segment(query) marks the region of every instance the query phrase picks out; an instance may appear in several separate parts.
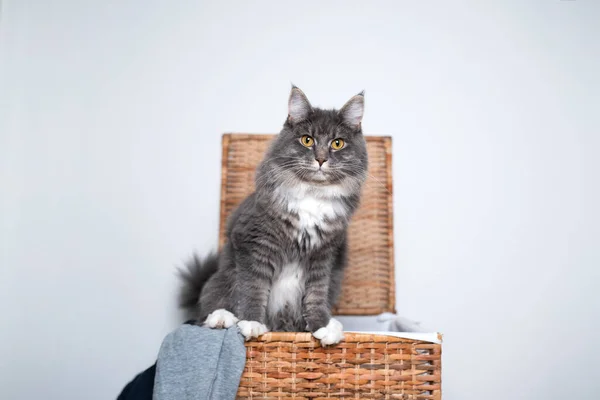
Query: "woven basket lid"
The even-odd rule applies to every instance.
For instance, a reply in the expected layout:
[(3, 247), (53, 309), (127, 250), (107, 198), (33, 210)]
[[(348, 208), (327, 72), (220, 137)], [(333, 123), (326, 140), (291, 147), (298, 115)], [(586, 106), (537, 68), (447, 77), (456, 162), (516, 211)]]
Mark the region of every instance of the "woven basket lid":
[[(391, 147), (391, 138), (380, 136), (366, 136), (369, 159), (369, 176), (363, 189), (361, 205), (353, 217), (349, 229), (349, 248), (348, 263), (340, 297), (334, 311), (334, 315), (373, 315), (385, 312), (395, 312), (395, 293), (394, 270), (392, 202)], [(219, 245), (223, 246), (225, 239), (225, 228), (227, 217), (244, 198), (253, 192), (255, 169), (262, 159), (273, 135), (224, 134), (222, 144), (222, 167), (220, 229)]]

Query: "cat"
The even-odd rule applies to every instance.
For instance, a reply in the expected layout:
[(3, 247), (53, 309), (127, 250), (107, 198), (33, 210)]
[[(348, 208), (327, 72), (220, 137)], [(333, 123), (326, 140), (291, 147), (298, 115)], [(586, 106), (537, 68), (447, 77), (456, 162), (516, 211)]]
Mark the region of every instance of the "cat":
[(195, 257), (180, 274), (184, 282), (180, 296), (180, 306), (206, 326), (213, 328), (227, 328), (236, 324), (245, 338), (249, 340), (269, 331), (308, 331), (324, 345), (336, 344), (343, 339), (343, 327), (330, 313), (339, 293), (347, 256), (347, 228), (351, 217), (358, 206), (362, 188), (367, 176), (368, 156), (361, 125), (364, 111), (364, 92), (355, 95), (339, 110), (312, 107), (306, 96), (298, 87), (292, 86), (288, 104), (288, 116), (281, 131), (272, 142), (256, 172), (255, 191), (241, 203), (228, 220), (226, 232), (227, 240), (220, 253), (210, 255), (202, 260)]

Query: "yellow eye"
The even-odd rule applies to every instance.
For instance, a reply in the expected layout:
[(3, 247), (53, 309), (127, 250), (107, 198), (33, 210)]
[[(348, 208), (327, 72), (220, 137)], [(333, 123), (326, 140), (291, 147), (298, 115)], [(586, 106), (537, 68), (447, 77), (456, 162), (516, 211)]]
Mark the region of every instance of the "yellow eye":
[(335, 150), (338, 150), (344, 147), (345, 143), (343, 139), (339, 138), (335, 139), (331, 142), (331, 148)]
[(301, 143), (306, 147), (312, 147), (314, 143), (314, 139), (310, 136), (307, 135), (303, 135), (301, 138)]

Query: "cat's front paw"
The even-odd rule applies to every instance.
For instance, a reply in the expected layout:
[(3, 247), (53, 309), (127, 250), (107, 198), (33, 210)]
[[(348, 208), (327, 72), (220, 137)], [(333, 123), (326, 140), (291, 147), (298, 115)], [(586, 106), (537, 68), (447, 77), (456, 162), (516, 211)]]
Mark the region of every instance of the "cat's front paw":
[(326, 326), (319, 329), (313, 332), (313, 336), (321, 341), (321, 344), (324, 346), (330, 345), (338, 343), (344, 339), (343, 327), (341, 323), (337, 320), (335, 318), (331, 318)]
[(205, 326), (215, 329), (228, 328), (232, 326), (238, 322), (238, 318), (232, 313), (224, 309), (217, 309), (208, 315), (204, 323)]
[(237, 323), (238, 327), (240, 331), (247, 341), (257, 337), (267, 332), (268, 332), (268, 328), (263, 324), (259, 322), (255, 321), (242, 320)]

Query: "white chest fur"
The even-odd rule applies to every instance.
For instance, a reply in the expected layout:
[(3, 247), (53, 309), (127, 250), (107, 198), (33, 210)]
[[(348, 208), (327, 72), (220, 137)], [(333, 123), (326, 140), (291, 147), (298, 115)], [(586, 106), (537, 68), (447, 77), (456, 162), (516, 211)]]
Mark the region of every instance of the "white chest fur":
[(297, 231), (297, 238), (300, 243), (306, 234), (309, 237), (311, 246), (318, 245), (320, 240), (317, 229), (325, 232), (329, 230), (329, 222), (345, 214), (344, 205), (338, 194), (329, 187), (328, 192), (320, 193), (316, 193), (304, 190), (300, 187), (285, 192), (285, 200), (288, 211), (295, 213), (298, 217)]
[(304, 291), (304, 276), (303, 269), (296, 263), (292, 263), (282, 266), (280, 273), (276, 277), (273, 283), (269, 297), (267, 309), (269, 314), (273, 316), (287, 305), (292, 312), (300, 312), (302, 295)]

